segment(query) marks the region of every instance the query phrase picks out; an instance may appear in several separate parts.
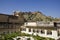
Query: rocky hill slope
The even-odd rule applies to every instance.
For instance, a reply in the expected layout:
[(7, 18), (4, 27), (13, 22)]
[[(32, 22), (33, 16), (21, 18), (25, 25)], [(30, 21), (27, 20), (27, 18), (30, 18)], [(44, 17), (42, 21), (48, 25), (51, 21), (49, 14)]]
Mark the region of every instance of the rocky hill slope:
[(36, 12), (16, 12), (15, 10), (15, 14), (17, 14), (21, 16), (23, 16), (24, 20), (27, 21), (47, 21), (45, 22), (50, 21), (60, 21), (60, 19), (58, 18), (52, 18), (54, 17), (44, 15), (43, 13), (38, 11)]

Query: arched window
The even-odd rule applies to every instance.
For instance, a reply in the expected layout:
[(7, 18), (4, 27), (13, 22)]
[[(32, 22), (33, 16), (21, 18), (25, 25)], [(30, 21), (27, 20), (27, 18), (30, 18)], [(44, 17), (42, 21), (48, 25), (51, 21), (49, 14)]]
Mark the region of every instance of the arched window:
[(37, 28), (37, 33), (39, 33), (39, 30)]
[(41, 34), (44, 34), (46, 32), (43, 30), (41, 30)]
[(22, 38), (17, 38), (17, 40), (20, 40)]
[(35, 29), (33, 29), (34, 34), (35, 33)]
[(47, 30), (47, 35), (52, 35), (52, 31), (51, 30)]
[(30, 40), (30, 38), (27, 38), (27, 40)]
[(29, 28), (29, 32), (31, 32), (31, 28)]

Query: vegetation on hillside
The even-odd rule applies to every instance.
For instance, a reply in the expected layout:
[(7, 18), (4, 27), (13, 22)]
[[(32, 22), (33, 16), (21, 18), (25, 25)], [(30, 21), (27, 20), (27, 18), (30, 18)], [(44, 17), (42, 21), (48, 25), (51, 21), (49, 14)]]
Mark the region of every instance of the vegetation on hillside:
[(23, 33), (16, 32), (18, 33), (6, 34), (2, 34), (0, 38), (0, 40), (14, 40), (12, 39), (18, 36), (28, 36), (29, 37), (30, 36), (34, 38), (34, 40), (53, 40), (55, 39), (45, 37), (41, 37), (37, 35), (37, 36), (32, 35)]
[[(47, 21), (45, 22), (50, 21), (60, 21), (60, 19), (58, 18), (52, 18), (54, 17), (44, 15), (42, 12), (36, 11), (38, 12), (20, 12), (18, 13), (21, 17), (22, 15), (25, 21)], [(17, 13), (17, 12), (16, 11), (16, 13)]]

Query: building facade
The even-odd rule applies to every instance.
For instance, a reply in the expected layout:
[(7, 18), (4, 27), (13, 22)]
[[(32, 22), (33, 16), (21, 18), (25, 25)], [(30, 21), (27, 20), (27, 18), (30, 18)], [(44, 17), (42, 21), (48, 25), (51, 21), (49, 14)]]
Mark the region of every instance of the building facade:
[(13, 15), (1, 14), (0, 15), (0, 34), (4, 34), (16, 32), (20, 32), (20, 27), (23, 23), (23, 19), (22, 21), (19, 16)]
[[(24, 28), (22, 28), (21, 32), (24, 33), (35, 35), (39, 35), (39, 36), (52, 38), (56, 40), (60, 38), (60, 25), (59, 27), (60, 23), (59, 21), (59, 23), (57, 22), (49, 22), (51, 23), (47, 22), (49, 23), (41, 22), (36, 23), (38, 22), (27, 22), (24, 24)], [(57, 26), (56, 27), (56, 25), (57, 25)]]

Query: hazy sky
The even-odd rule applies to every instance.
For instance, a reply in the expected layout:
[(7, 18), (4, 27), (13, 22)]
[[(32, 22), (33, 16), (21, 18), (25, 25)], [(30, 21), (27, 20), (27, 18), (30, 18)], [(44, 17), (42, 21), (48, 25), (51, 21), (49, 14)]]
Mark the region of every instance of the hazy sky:
[(0, 13), (8, 14), (12, 14), (14, 10), (15, 12), (15, 10), (18, 11), (28, 11), (26, 12), (30, 11), (34, 11), (32, 12), (36, 11), (40, 11), (44, 14), (48, 16), (56, 17), (60, 17), (60, 0), (0, 0)]

